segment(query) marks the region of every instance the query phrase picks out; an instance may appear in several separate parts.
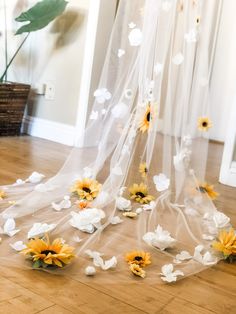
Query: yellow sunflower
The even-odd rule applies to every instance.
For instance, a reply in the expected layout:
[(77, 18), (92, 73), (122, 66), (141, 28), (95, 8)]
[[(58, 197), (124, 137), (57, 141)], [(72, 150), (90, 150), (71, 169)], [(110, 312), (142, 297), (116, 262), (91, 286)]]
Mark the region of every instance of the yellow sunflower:
[(30, 257), (33, 262), (33, 267), (36, 268), (52, 266), (62, 267), (70, 263), (75, 256), (73, 253), (74, 252), (74, 248), (64, 244), (62, 239), (58, 238), (51, 243), (47, 234), (44, 238), (38, 238), (32, 239), (26, 244), (27, 248), (24, 249), (20, 252), (23, 254)]
[(145, 113), (140, 124), (139, 130), (143, 133), (147, 131), (149, 129), (150, 123), (152, 116), (150, 107), (150, 103), (148, 103)]
[(214, 187), (213, 185), (209, 185), (209, 184), (205, 182), (206, 183), (199, 184), (199, 188), (200, 192), (205, 193), (207, 193), (209, 197), (213, 200), (217, 198), (219, 196), (219, 192), (218, 194), (215, 190), (214, 192)]
[(91, 201), (96, 198), (101, 188), (101, 184), (98, 183), (98, 181), (88, 178), (84, 178), (83, 180), (77, 180), (71, 190), (71, 192), (76, 194), (80, 199)]
[(148, 175), (147, 174), (148, 171), (146, 162), (142, 162), (144, 163), (140, 163), (139, 167), (139, 171), (142, 177), (143, 178), (144, 178)]
[(135, 201), (140, 203), (142, 204), (146, 204), (155, 199), (154, 198), (154, 197), (148, 194), (148, 190), (146, 185), (143, 183), (138, 184), (134, 183), (129, 189), (130, 194), (130, 198), (135, 200)]
[(0, 190), (0, 200), (4, 200), (2, 199), (6, 198), (6, 194), (4, 190)]
[(125, 212), (124, 211), (123, 216), (130, 218), (136, 218), (138, 214), (136, 212), (132, 212), (128, 211), (129, 212)]
[(131, 263), (129, 267), (130, 269), (133, 274), (142, 278), (145, 278), (146, 274), (146, 272), (137, 264), (133, 263), (132, 265)]
[(199, 117), (198, 120), (198, 130), (202, 131), (206, 131), (205, 132), (209, 130), (213, 125), (211, 121), (208, 117)]
[(226, 258), (231, 255), (235, 255), (236, 253), (236, 235), (234, 229), (230, 229), (230, 231), (223, 230), (219, 232), (218, 239), (220, 241), (217, 241), (213, 242), (212, 247), (216, 250), (222, 252)]
[(127, 253), (125, 257), (126, 262), (128, 262), (130, 264), (135, 264), (141, 266), (139, 267), (144, 267), (150, 264), (151, 264), (150, 255), (150, 253), (142, 251), (133, 251), (128, 253)]

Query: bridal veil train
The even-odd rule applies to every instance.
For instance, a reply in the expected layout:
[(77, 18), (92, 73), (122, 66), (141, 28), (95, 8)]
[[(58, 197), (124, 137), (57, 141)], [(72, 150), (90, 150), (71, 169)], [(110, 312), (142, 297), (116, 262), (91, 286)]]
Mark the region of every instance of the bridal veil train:
[(93, 280), (97, 282), (143, 281), (153, 283), (176, 281), (213, 265), (228, 253), (222, 249), (225, 236), (235, 237), (228, 217), (214, 207), (212, 200), (218, 194), (205, 181), (209, 133), (214, 126), (211, 120), (212, 105), (209, 101), (209, 87), (221, 10), (221, 1), (183, 0), (121, 0), (114, 25), (99, 86), (94, 93), (94, 102), (84, 133), (84, 148), (73, 148), (63, 167), (53, 178), (46, 180), (43, 175), (35, 172), (27, 179), (18, 179), (14, 184), (1, 187), (1, 224), (0, 265), (30, 268), (71, 276), (80, 281)]

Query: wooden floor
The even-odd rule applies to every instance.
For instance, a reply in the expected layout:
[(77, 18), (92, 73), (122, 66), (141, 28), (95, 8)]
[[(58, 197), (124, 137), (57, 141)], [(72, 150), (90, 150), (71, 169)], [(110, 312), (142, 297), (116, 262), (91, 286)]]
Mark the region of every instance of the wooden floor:
[[(86, 313), (90, 314), (95, 313), (111, 314), (120, 313), (157, 313), (166, 314), (170, 313), (203, 314), (218, 313), (225, 314), (236, 313), (236, 266), (222, 262), (210, 269), (172, 285), (151, 286), (130, 284), (124, 285), (112, 285), (106, 286), (80, 283), (71, 279), (34, 271), (24, 271), (0, 268), (0, 313), (38, 313), (47, 314)], [(70, 149), (62, 145), (39, 139), (25, 136), (17, 138), (0, 138), (0, 184), (11, 183), (17, 178), (25, 178), (34, 170), (45, 173), (49, 176), (57, 172), (62, 164)], [(217, 207), (229, 215), (236, 227), (236, 189), (217, 184), (223, 147), (221, 144), (211, 143), (209, 152), (208, 177), (210, 182), (216, 183), (216, 188), (221, 195), (216, 203)]]

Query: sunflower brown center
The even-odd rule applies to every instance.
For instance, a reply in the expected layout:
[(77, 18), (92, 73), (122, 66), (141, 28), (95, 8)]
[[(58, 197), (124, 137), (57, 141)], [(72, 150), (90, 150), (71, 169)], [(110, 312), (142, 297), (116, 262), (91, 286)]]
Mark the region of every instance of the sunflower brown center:
[(207, 127), (208, 124), (205, 120), (202, 124), (203, 127)]
[(149, 111), (146, 117), (147, 121), (150, 122), (151, 116), (150, 112)]
[(137, 196), (141, 196), (139, 197), (144, 198), (145, 196), (146, 195), (141, 192), (137, 192), (136, 195)]
[(40, 253), (43, 254), (48, 255), (49, 253), (56, 254), (57, 254), (55, 251), (51, 250), (45, 250)]
[(83, 191), (87, 192), (88, 193), (92, 192), (91, 191), (88, 187), (83, 187)]
[(135, 256), (134, 260), (138, 261), (142, 261), (144, 259), (140, 256)]
[(207, 192), (205, 188), (203, 187), (199, 187), (200, 192), (203, 193)]

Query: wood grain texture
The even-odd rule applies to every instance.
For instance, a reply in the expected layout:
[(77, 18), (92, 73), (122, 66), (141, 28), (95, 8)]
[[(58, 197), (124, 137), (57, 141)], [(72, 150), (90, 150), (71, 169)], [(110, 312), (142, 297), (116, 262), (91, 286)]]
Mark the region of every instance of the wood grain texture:
[[(223, 262), (202, 272), (171, 285), (150, 286), (143, 284), (137, 285), (133, 284), (119, 285), (95, 285), (88, 283), (81, 283), (72, 279), (40, 272), (0, 268), (0, 313), (31, 313), (54, 314), (84, 313), (91, 314), (95, 313), (108, 314), (124, 313), (131, 314), (136, 313), (185, 314), (208, 314), (212, 313), (227, 314), (236, 313), (236, 270), (235, 265), (230, 265)], [(50, 176), (56, 173), (62, 165), (71, 148), (59, 144), (36, 138), (25, 136), (13, 138), (0, 138), (0, 184), (12, 183), (18, 178), (26, 178), (32, 171), (36, 170)], [(223, 149), (223, 145), (218, 143), (210, 143), (208, 159), (208, 181), (214, 183), (216, 190), (221, 194), (215, 203), (219, 210), (223, 210), (231, 219), (236, 226), (236, 189), (217, 183)]]

